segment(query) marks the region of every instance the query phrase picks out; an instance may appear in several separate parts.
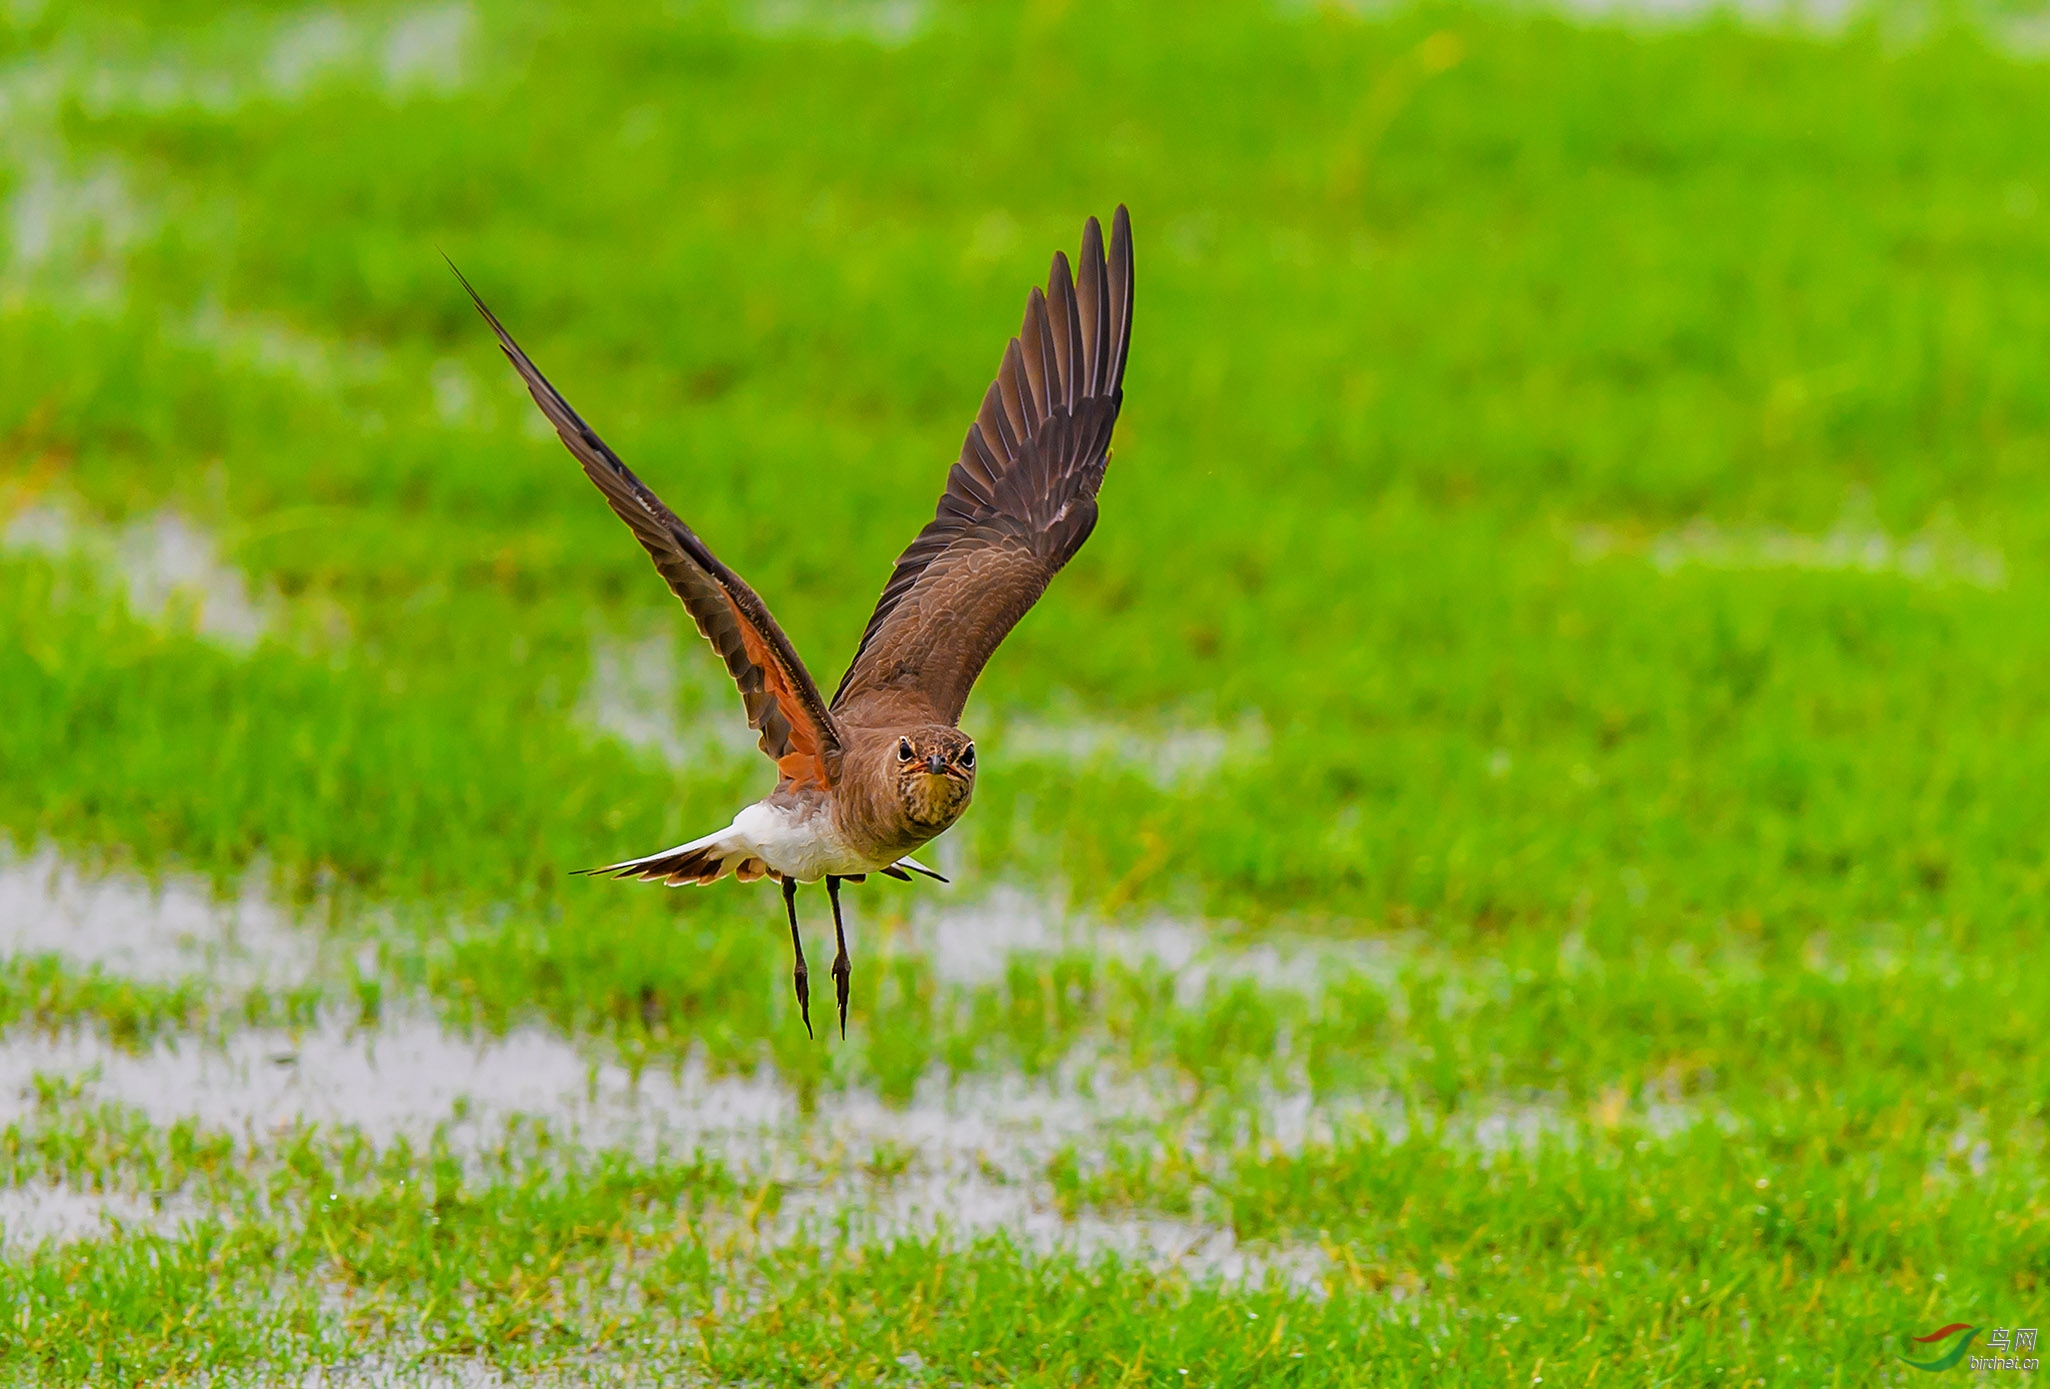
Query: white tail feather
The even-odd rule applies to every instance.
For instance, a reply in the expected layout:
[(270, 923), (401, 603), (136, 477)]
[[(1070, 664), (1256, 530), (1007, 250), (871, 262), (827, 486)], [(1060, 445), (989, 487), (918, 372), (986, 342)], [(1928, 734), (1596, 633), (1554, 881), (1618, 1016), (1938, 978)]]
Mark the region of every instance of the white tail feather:
[(899, 858), (891, 867), (898, 869), (907, 869), (945, 884), (950, 881), (943, 875), (908, 855)]
[(767, 867), (750, 846), (729, 828), (657, 853), (588, 870), (592, 874), (661, 882), (671, 886), (710, 884), (731, 873), (744, 882), (752, 882), (768, 874)]
[[(789, 829), (784, 821), (755, 813), (763, 807), (749, 807), (726, 829), (656, 853), (585, 870), (589, 874), (662, 882), (672, 886), (712, 884), (730, 873), (743, 882), (789, 875), (804, 883), (828, 876), (860, 880), (867, 872), (880, 871), (888, 876), (908, 881), (912, 872), (946, 883), (946, 877), (907, 854), (878, 871), (857, 860), (850, 863), (843, 851), (821, 863), (815, 851), (818, 843), (807, 836), (788, 836), (779, 844), (774, 833)], [(793, 847), (800, 851), (796, 856), (785, 852)]]

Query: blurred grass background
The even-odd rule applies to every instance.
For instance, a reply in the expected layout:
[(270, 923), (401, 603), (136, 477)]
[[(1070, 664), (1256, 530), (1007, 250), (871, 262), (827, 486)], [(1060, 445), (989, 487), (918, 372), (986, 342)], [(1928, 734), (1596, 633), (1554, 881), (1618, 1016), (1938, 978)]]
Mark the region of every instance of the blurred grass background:
[[(273, 641), (253, 663), (157, 637), (102, 641), (100, 603), (51, 603), (49, 566), (11, 565), (6, 734), (10, 826), (142, 858), (326, 872), (375, 892), (556, 898), (559, 870), (699, 831), (760, 777), (727, 759), (670, 772), (591, 748), (564, 724), (587, 677), (593, 623), (659, 631), (664, 595), (534, 425), (433, 251), (455, 255), (589, 417), (768, 597), (823, 681), (834, 680), (889, 560), (924, 515), (1028, 284), (1089, 211), (1128, 200), (1140, 229), (1144, 319), (1101, 535), (995, 663), (971, 710), (999, 754), (960, 849), (987, 874), (1063, 879), (1080, 901), (1163, 902), (1243, 922), (1421, 923), (1447, 939), (1585, 921), (1611, 942), (1747, 928), (1770, 942), (1875, 919), (1987, 946), (2028, 934), (2044, 880), (2042, 573), (2047, 203), (2042, 76), (1959, 25), (1901, 44), (1875, 18), (1829, 40), (1714, 21), (1651, 34), (1502, 12), (1407, 10), (1379, 19), (1224, 8), (1192, 28), (1147, 8), (914, 11), (901, 45), (783, 30), (769, 42), (711, 11), (434, 10), (408, 70), (397, 12), (239, 12), (190, 27), (109, 6), (15, 25), (11, 121), (27, 130), (11, 172), (16, 239), (0, 332), (12, 505), (58, 490), (109, 524), (175, 506), (326, 632)], [(1006, 764), (1006, 722), (1039, 710), (1147, 731), (1192, 724), (1252, 728), (1261, 750), (1165, 789), (1129, 769)]]
[[(767, 783), (767, 766), (711, 752), (674, 766), (591, 730), (587, 694), (607, 641), (672, 643), (689, 718), (735, 717), (643, 557), (549, 438), (439, 259), (449, 253), (583, 414), (767, 599), (824, 685), (836, 680), (891, 559), (924, 519), (1031, 284), (1089, 214), (1132, 206), (1140, 286), (1126, 406), (1097, 534), (988, 669), (965, 721), (987, 751), (977, 806), (944, 850), (969, 900), (1006, 881), (1112, 919), (1174, 913), (1248, 940), (1285, 932), (1400, 943), (1411, 1007), (1216, 989), (1191, 1009), (1157, 979), (1083, 965), (1057, 989), (1032, 968), (961, 1001), (912, 956), (855, 977), (871, 1034), (829, 1076), (901, 1096), (934, 1067), (1045, 1066), (1085, 1034), (1213, 1085), (1307, 1051), (1312, 1084), (1387, 1083), (1449, 1111), (1496, 1086), (1536, 1086), (1586, 1104), (1659, 1086), (1741, 1114), (1757, 1147), (1688, 1149), (1658, 1204), (1716, 1213), (1694, 1234), (1615, 1205), (1632, 1258), (1780, 1271), (1778, 1236), (1724, 1240), (1753, 1160), (1776, 1152), (1855, 1205), (1798, 1257), (1846, 1286), (1841, 1346), (1932, 1298), (1931, 1261), (1961, 1259), (1944, 1305), (2039, 1306), (2050, 1262), (2043, 1153), (2050, 660), (2050, 89), (2026, 13), (1880, 10), (1827, 26), (1714, 14), (1640, 23), (1485, 6), (855, 5), (510, 5), (346, 9), (15, 6), (0, 33), (8, 255), (0, 283), (0, 518), (57, 514), (111, 536), (170, 509), (203, 529), (271, 606), (253, 650), (210, 638), (194, 612), (145, 613), (103, 563), (19, 540), (0, 554), (0, 823), (18, 844), (232, 880), (254, 862), (344, 924), (370, 905), (402, 925), (386, 965), (485, 1020), (548, 1017), (820, 1083), (783, 998), (771, 894), (628, 892), (564, 873), (702, 833)], [(1392, 1159), (1351, 1148), (1217, 1188), (1252, 1229), (1348, 1229), (1331, 1193)], [(1174, 1201), (1187, 1176), (1139, 1160), (1064, 1187), (1078, 1204)], [(1988, 1124), (2000, 1186), (1957, 1185), (1960, 1107)], [(1142, 750), (1194, 731), (1226, 749), (1186, 775), (1156, 775)], [(1417, 1161), (1415, 1180), (1484, 1223), (1489, 1200)], [(856, 908), (888, 930), (910, 900), (884, 883)], [(1092, 733), (1073, 763), (1028, 746), (1049, 728)]]

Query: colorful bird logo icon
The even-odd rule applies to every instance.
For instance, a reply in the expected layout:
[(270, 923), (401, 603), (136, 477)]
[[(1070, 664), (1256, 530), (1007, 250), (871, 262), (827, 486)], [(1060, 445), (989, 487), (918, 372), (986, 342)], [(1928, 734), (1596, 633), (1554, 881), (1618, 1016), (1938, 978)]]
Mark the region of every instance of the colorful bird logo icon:
[(1951, 1369), (1965, 1356), (1971, 1343), (1976, 1337), (1981, 1328), (1962, 1323), (1954, 1323), (1926, 1335), (1911, 1338), (1915, 1344), (1932, 1344), (1939, 1343), (1960, 1332), (1965, 1333), (1954, 1346), (1938, 1359), (1931, 1361), (1918, 1361), (1901, 1356), (1902, 1362), (1923, 1371), (1936, 1372)]

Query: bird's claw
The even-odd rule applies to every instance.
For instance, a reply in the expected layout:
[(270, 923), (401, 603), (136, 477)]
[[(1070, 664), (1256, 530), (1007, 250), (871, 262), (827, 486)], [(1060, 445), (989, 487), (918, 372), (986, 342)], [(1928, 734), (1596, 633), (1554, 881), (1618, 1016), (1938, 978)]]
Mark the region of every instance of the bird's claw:
[(851, 971), (851, 965), (846, 955), (843, 953), (836, 958), (832, 968), (832, 974), (835, 981), (839, 1016), (841, 1038), (845, 1041)]
[(809, 1018), (808, 1004), (809, 1000), (808, 974), (795, 907), (796, 881), (786, 877), (782, 882), (783, 896), (790, 928), (794, 959), (793, 979), (794, 989), (808, 1037), (815, 1037)]

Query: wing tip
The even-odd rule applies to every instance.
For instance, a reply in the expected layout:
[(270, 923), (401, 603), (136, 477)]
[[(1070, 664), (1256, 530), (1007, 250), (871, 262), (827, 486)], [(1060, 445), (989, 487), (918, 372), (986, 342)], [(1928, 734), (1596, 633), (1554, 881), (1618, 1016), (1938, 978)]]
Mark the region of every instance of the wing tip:
[(436, 250), (480, 313), (495, 331), (504, 336), (504, 329), (494, 313), (486, 304), (477, 290), (445, 250), (437, 246)]
[(1107, 375), (1106, 386), (1111, 395), (1121, 393), (1123, 377), (1128, 357), (1134, 295), (1134, 280), (1132, 237), (1128, 207), (1121, 202), (1114, 213), (1109, 262), (1110, 291), (1113, 297), (1112, 336), (1113, 369)]

